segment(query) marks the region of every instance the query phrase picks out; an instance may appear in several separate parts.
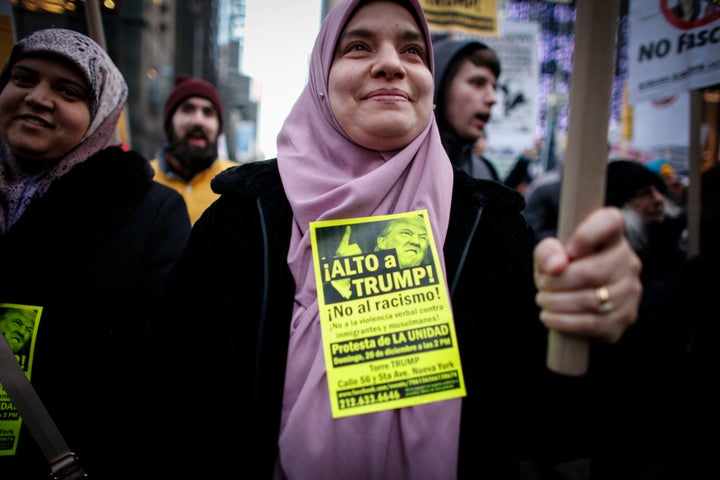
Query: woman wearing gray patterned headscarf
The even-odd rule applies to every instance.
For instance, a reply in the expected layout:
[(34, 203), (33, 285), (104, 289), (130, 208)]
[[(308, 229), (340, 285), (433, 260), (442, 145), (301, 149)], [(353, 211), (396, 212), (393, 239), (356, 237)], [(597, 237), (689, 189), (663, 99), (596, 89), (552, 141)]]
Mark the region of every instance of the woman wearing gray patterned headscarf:
[[(68, 69), (73, 69), (83, 82), (83, 100), (89, 110), (90, 121), (84, 134), (73, 148), (57, 158), (42, 159), (47, 166), (39, 172), (34, 168), (32, 155), (27, 159), (29, 164), (25, 169), (12, 146), (12, 138), (8, 135), (15, 122), (7, 102), (3, 102), (0, 147), (0, 192), (2, 196), (0, 222), (0, 233), (4, 233), (20, 216), (33, 196), (42, 196), (54, 180), (68, 172), (71, 168), (108, 146), (117, 143), (115, 139), (116, 126), (127, 99), (127, 85), (122, 75), (102, 48), (91, 39), (77, 32), (61, 29), (48, 29), (28, 35), (15, 46), (7, 63), (0, 76), (0, 89), (7, 98), (5, 87), (19, 76), (24, 82), (27, 71), (23, 69), (13, 75), (13, 68), (19, 60), (27, 58), (41, 59), (51, 56), (66, 64)], [(51, 131), (56, 129), (53, 125), (48, 125)], [(21, 111), (14, 114), (20, 115), (25, 113)]]
[[(79, 455), (87, 473), (96, 479), (137, 478), (125, 456), (138, 438), (135, 387), (145, 324), (154, 309), (158, 291), (188, 238), (190, 227), (186, 206), (178, 193), (155, 182), (148, 161), (136, 152), (123, 150), (116, 136), (117, 124), (129, 93), (123, 76), (103, 49), (89, 37), (67, 29), (47, 29), (33, 33), (16, 43), (0, 77), (0, 304), (30, 305), (40, 311), (29, 349), (28, 376), (71, 448)], [(0, 444), (0, 471), (4, 479), (45, 478), (49, 467), (31, 434), (17, 422), (0, 418), (0, 428), (15, 441)]]

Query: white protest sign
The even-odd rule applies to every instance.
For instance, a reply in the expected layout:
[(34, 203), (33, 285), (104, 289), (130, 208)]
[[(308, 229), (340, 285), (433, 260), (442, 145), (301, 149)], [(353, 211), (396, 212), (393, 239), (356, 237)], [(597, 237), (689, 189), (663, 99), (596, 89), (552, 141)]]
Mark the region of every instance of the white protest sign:
[(706, 87), (720, 82), (720, 0), (699, 0), (690, 2), (679, 0), (631, 0), (629, 14), (629, 46), (628, 51), (629, 67), (630, 103), (634, 104), (643, 101), (663, 98), (673, 94)]

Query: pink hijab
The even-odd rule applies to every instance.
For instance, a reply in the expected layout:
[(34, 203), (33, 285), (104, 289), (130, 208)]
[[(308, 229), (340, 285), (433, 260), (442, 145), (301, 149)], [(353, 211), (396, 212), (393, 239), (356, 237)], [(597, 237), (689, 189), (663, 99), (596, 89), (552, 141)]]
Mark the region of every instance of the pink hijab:
[[(362, 217), (427, 209), (438, 252), (442, 252), (449, 221), (453, 176), (451, 164), (442, 146), (434, 116), (420, 135), (400, 151), (381, 152), (369, 150), (353, 142), (338, 124), (329, 106), (327, 83), (336, 43), (344, 27), (362, 0), (343, 0), (324, 19), (312, 52), (308, 83), (289, 114), (278, 137), (278, 163), (284, 187), (295, 215), (288, 261), (297, 286), (290, 335), (276, 478), (319, 479), (355, 478), (372, 479), (447, 479), (456, 477), (461, 399), (457, 399), (400, 409), (337, 419), (332, 418), (323, 353), (309, 231), (309, 221)], [(433, 67), (430, 35), (423, 11), (417, 0), (398, 1), (415, 16), (426, 39), (431, 71)]]

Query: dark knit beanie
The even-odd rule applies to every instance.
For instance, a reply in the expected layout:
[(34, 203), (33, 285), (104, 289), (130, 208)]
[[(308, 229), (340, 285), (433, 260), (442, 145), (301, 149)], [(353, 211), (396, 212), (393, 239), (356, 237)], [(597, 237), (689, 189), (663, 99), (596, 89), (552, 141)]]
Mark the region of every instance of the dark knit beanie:
[(661, 193), (666, 194), (666, 186), (662, 178), (651, 170), (638, 162), (626, 160), (617, 160), (609, 162), (607, 170), (606, 205), (621, 207), (637, 193), (642, 187), (655, 186)]
[(222, 101), (216, 89), (208, 82), (198, 78), (194, 78), (186, 74), (177, 74), (175, 81), (175, 85), (173, 90), (167, 100), (164, 109), (164, 123), (165, 131), (169, 132), (171, 119), (175, 111), (182, 102), (188, 98), (193, 97), (201, 97), (206, 99), (213, 103), (218, 113), (219, 121), (219, 133), (223, 132), (223, 124), (224, 114)]

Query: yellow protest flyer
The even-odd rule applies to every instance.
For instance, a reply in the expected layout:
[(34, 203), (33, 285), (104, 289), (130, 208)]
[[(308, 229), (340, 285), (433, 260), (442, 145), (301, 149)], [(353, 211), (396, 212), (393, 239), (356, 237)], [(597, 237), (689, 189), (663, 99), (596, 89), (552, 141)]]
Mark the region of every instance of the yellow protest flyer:
[(406, 213), (353, 219), (311, 222), (310, 227), (324, 353), (333, 418), (362, 414), (405, 407), (465, 396), (466, 394), (450, 302), (427, 211), (420, 210)]
[[(0, 332), (7, 342), (14, 356), (29, 379), (31, 378), (32, 362), (34, 355), (35, 341), (42, 311), (42, 307), (4, 303), (0, 303)], [(14, 455), (16, 450), (22, 420), (5, 389), (0, 383), (0, 456)]]

